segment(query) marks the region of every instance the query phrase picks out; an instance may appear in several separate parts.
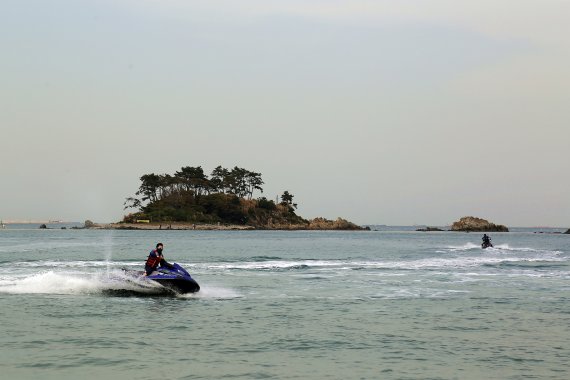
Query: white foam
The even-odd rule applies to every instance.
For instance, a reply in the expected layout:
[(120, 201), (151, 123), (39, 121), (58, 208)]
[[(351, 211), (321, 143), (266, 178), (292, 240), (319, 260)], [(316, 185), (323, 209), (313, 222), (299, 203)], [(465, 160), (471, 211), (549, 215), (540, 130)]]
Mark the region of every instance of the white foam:
[(561, 251), (554, 251), (544, 250), (527, 247), (510, 247), (509, 244), (500, 244), (490, 248), (486, 248), (491, 250), (521, 252), (534, 252), (539, 253), (554, 254), (558, 255), (562, 253)]
[(460, 268), (470, 268), (485, 265), (494, 265), (506, 262), (559, 262), (567, 260), (556, 251), (542, 251), (527, 249), (514, 249), (507, 251), (498, 248), (482, 250), (479, 248), (476, 255), (457, 252), (451, 255), (411, 260), (378, 260), (364, 261), (342, 260), (289, 260), (258, 262), (240, 262), (202, 263), (193, 265), (195, 271), (207, 273), (223, 271), (228, 272), (237, 271), (257, 271), (270, 272), (274, 270), (287, 270), (306, 269), (313, 271), (332, 273), (339, 275), (348, 271), (358, 269), (397, 269), (408, 270)]
[(15, 294), (69, 294), (90, 292), (97, 291), (100, 287), (100, 282), (81, 276), (60, 274), (49, 271), (20, 279), (10, 280), (2, 280), (0, 283), (0, 292)]
[(111, 272), (111, 277), (104, 273), (66, 272), (62, 273), (60, 272), (48, 271), (24, 277), (14, 277), (10, 278), (4, 277), (0, 280), (0, 293), (19, 294), (78, 294), (99, 293), (110, 290), (124, 290), (151, 294), (163, 292), (165, 290), (160, 284), (143, 279), (139, 279), (126, 276), (121, 271)]
[[(527, 247), (512, 247), (508, 244), (503, 244), (495, 245), (486, 249), (486, 251), (494, 251), (501, 250), (505, 251), (524, 252), (541, 252), (562, 253), (558, 251), (550, 251)], [(449, 246), (442, 250), (438, 250), (439, 253), (450, 252), (465, 251), (477, 249), (481, 249), (481, 245), (470, 242), (460, 246)]]

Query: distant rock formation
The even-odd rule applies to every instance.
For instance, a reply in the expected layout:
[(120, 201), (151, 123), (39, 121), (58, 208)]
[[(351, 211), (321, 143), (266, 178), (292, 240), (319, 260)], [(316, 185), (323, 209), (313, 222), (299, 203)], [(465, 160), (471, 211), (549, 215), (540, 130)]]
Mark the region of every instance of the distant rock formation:
[(84, 223), (84, 228), (88, 229), (90, 228), (94, 228), (98, 226), (93, 222), (90, 220), (86, 220)]
[(445, 230), (435, 227), (427, 227), (425, 228), (416, 229), (416, 231), (421, 232), (441, 232)]
[(563, 234), (570, 234), (570, 229), (569, 229)]
[(370, 230), (369, 227), (364, 228), (355, 224), (344, 219), (339, 217), (334, 221), (319, 217), (309, 220), (307, 227), (308, 230), (366, 230)]
[(256, 229), (285, 230), (361, 230), (370, 231), (370, 227), (362, 227), (339, 217), (335, 220), (330, 220), (320, 217), (318, 217), (311, 220), (303, 220), (299, 223), (280, 223), (276, 223), (270, 219), (266, 225), (257, 226)]
[(454, 222), (451, 227), (451, 231), (472, 232), (510, 232), (506, 226), (494, 224), (484, 219), (469, 216), (467, 217), (463, 217), (458, 221)]

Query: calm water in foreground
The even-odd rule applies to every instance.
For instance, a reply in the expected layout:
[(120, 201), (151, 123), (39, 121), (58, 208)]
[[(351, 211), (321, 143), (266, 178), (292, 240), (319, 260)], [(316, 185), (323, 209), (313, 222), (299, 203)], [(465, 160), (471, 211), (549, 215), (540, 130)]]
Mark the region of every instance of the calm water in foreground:
[[(480, 234), (400, 232), (396, 231), (346, 232), (99, 231), (79, 230), (44, 230), (19, 228), (0, 230), (0, 366), (2, 379), (120, 378), (129, 379), (263, 379), (570, 379), (570, 235), (522, 233), (492, 234), (496, 249), (479, 249)], [(165, 257), (186, 267), (203, 288), (198, 295), (170, 296), (144, 283), (126, 282), (120, 268), (142, 268), (143, 259), (158, 240), (165, 243)]]

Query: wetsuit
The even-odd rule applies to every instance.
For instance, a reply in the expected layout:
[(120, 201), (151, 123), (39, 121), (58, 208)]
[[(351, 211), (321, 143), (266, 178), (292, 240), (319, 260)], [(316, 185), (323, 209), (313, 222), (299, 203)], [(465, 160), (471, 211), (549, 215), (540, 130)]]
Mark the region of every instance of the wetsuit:
[(159, 264), (161, 267), (165, 266), (171, 268), (172, 268), (172, 265), (166, 261), (163, 257), (162, 253), (160, 253), (155, 249), (150, 252), (146, 262), (145, 265), (145, 271), (147, 275), (149, 275), (158, 268)]

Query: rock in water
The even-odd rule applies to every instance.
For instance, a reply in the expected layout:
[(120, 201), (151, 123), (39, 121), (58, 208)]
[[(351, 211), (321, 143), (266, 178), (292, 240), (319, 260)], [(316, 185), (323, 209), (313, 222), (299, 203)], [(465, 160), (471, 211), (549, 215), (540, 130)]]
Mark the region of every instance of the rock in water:
[(507, 232), (509, 231), (507, 227), (503, 225), (498, 225), (490, 222), (484, 219), (470, 216), (466, 217), (462, 217), (459, 221), (454, 222), (451, 227), (451, 231), (474, 232)]
[(442, 232), (445, 230), (435, 227), (428, 227), (424, 228), (416, 229), (417, 232)]
[(563, 234), (570, 234), (570, 229), (569, 229)]
[(371, 230), (368, 228), (364, 228), (355, 224), (344, 219), (339, 217), (334, 221), (326, 219), (327, 218), (318, 217), (309, 221), (307, 229), (312, 230)]

